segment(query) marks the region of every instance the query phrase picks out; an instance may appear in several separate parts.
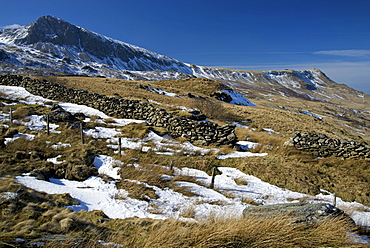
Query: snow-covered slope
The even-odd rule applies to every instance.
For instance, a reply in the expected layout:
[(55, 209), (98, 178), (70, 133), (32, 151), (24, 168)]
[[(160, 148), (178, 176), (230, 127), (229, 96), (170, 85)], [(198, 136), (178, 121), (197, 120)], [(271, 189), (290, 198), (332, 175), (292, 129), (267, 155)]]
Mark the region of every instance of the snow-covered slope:
[(9, 29), (0, 31), (0, 42), (9, 45), (13, 46), (33, 48), (35, 50), (27, 50), (31, 53), (35, 53), (37, 50), (61, 59), (66, 63), (77, 63), (81, 65), (92, 65), (90, 71), (97, 70), (93, 68), (105, 65), (109, 68), (115, 70), (150, 71), (156, 70), (175, 71), (185, 73), (192, 73), (188, 66), (179, 61), (142, 48), (109, 38), (74, 25), (53, 16), (44, 16), (32, 23), (17, 29)]

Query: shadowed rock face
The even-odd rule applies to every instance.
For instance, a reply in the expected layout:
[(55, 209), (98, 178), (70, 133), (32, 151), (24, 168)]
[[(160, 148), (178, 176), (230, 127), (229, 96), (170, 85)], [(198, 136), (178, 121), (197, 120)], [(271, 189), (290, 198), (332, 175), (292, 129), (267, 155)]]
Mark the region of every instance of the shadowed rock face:
[(0, 61), (6, 60), (10, 58), (9, 57), (6, 52), (0, 49)]
[(243, 216), (246, 217), (269, 218), (279, 216), (286, 216), (292, 219), (294, 223), (305, 223), (310, 225), (314, 225), (328, 218), (332, 218), (337, 217), (346, 219), (351, 224), (355, 225), (354, 221), (346, 214), (341, 210), (329, 204), (323, 203), (316, 204), (300, 203), (289, 203), (287, 204), (281, 204), (271, 205), (257, 206), (249, 207), (243, 210)]

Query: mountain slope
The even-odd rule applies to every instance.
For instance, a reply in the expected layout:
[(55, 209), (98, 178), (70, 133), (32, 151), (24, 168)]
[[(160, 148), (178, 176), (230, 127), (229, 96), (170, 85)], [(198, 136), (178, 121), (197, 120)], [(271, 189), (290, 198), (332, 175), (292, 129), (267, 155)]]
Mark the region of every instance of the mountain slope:
[(9, 29), (0, 31), (0, 73), (20, 73), (28, 75), (72, 75), (99, 76), (131, 80), (171, 80), (191, 78), (207, 78), (219, 81), (249, 98), (258, 99), (264, 98), (273, 103), (277, 99), (301, 99), (305, 101), (315, 101), (319, 102), (341, 104), (345, 103), (353, 108), (358, 109), (370, 100), (368, 95), (344, 85), (340, 85), (334, 82), (318, 69), (302, 70), (296, 71), (292, 70), (270, 71), (247, 71), (216, 68), (187, 64), (172, 58), (89, 31), (52, 16), (43, 16), (34, 22), (17, 29)]
[(16, 29), (11, 29), (0, 31), (0, 42), (10, 45), (25, 46), (62, 58), (66, 61), (77, 61), (83, 64), (83, 62), (104, 64), (113, 69), (118, 70), (137, 70), (142, 71), (162, 69), (163, 70), (173, 70), (186, 73), (191, 73), (191, 70), (184, 63), (160, 54), (132, 45), (109, 38), (71, 24), (53, 16), (43, 16), (36, 21), (23, 27)]

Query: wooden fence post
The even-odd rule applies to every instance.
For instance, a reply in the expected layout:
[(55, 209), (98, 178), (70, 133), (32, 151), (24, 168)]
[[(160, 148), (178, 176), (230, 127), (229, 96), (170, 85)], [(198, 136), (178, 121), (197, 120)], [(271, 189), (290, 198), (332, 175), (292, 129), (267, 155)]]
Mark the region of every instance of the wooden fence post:
[(81, 122), (80, 123), (81, 138), (81, 142), (83, 145), (85, 141), (84, 140), (83, 124), (82, 122)]
[(47, 127), (47, 135), (50, 135), (50, 125), (49, 116), (47, 113), (46, 117)]
[(214, 185), (216, 173), (217, 167), (214, 167), (212, 171), (212, 175), (210, 187), (212, 190), (214, 187)]
[(122, 142), (121, 141), (121, 137), (119, 137), (118, 140), (118, 151), (119, 155), (123, 155), (121, 153), (121, 146)]

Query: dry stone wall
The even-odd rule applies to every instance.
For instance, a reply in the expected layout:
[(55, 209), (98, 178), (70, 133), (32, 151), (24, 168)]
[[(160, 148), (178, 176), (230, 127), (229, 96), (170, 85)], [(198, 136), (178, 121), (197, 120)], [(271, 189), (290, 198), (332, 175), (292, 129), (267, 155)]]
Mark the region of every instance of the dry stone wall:
[(222, 145), (230, 145), (235, 144), (237, 138), (234, 132), (235, 126), (231, 125), (220, 126), (211, 122), (202, 122), (188, 119), (184, 117), (173, 116), (162, 109), (153, 106), (147, 103), (136, 100), (130, 100), (114, 97), (109, 97), (95, 93), (90, 93), (85, 91), (67, 87), (51, 82), (41, 81), (17, 75), (2, 75), (0, 78), (0, 84), (5, 85), (23, 87), (32, 94), (41, 96), (53, 100), (85, 105), (95, 108), (110, 116), (122, 118), (145, 120), (151, 125), (158, 127), (166, 128), (171, 136), (176, 137), (184, 137), (195, 145), (207, 145), (211, 144)]
[(353, 140), (347, 140), (343, 139), (331, 138), (323, 134), (311, 133), (307, 133), (295, 132), (295, 134), (286, 145), (293, 146), (298, 149), (310, 152), (317, 156), (324, 157), (328, 157), (332, 156), (346, 158), (353, 158), (370, 159), (370, 146), (362, 143), (357, 142)]

